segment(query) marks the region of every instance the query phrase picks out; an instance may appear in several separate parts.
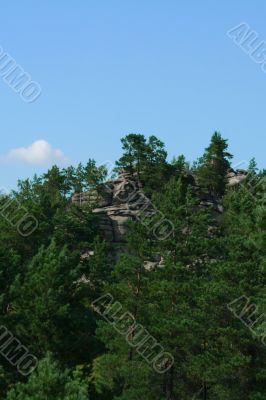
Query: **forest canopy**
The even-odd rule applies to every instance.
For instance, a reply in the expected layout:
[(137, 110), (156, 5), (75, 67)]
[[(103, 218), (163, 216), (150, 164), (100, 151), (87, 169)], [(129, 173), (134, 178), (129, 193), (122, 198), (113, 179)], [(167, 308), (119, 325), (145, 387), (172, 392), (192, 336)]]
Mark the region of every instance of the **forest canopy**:
[[(115, 162), (114, 178), (110, 178), (107, 166), (98, 164), (92, 158), (85, 164), (63, 168), (54, 166), (42, 175), (19, 181), (17, 190), (0, 195), (0, 319), (0, 399), (12, 400), (229, 400), (264, 400), (266, 391), (266, 292), (265, 288), (266, 246), (266, 170), (259, 171), (253, 158), (246, 171), (234, 171), (227, 141), (218, 132), (214, 132), (204, 154), (190, 166), (184, 155), (178, 155), (169, 162), (164, 143), (156, 137), (132, 133), (122, 138), (122, 156)], [(83, 193), (100, 193), (107, 180), (117, 179), (122, 174), (133, 177), (148, 203), (171, 223), (171, 233), (162, 240), (158, 239), (142, 220), (133, 218), (128, 224), (122, 251), (115, 258), (116, 244), (108, 243), (99, 228), (99, 219), (93, 210), (102, 206), (97, 201), (78, 204), (72, 201), (73, 195)], [(22, 347), (35, 363), (23, 364)], [(236, 179), (242, 177), (234, 185), (230, 185), (230, 177)]]

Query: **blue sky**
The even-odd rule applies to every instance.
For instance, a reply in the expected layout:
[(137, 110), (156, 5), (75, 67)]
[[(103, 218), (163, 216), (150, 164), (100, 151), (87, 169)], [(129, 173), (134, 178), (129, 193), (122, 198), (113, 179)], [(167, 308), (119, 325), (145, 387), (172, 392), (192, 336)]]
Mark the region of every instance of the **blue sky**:
[(235, 156), (235, 163), (255, 157), (260, 167), (266, 167), (264, 155), (266, 131), (266, 75), (257, 64), (225, 34), (228, 30), (244, 21), (259, 34), (261, 41), (266, 40), (266, 1), (233, 1), (122, 0), (44, 1), (14, 0), (1, 5), (0, 46), (16, 60), (42, 87), (42, 95), (33, 103), (25, 103), (0, 77), (1, 141), (0, 161), (2, 173), (1, 186), (14, 187), (18, 178), (24, 178), (43, 171), (56, 159), (63, 163), (85, 161), (90, 157), (100, 162), (117, 159), (120, 154), (120, 138), (130, 132), (155, 135), (165, 142), (170, 157), (184, 153), (190, 161), (200, 156), (207, 145), (213, 131), (218, 130), (229, 140), (230, 150)]

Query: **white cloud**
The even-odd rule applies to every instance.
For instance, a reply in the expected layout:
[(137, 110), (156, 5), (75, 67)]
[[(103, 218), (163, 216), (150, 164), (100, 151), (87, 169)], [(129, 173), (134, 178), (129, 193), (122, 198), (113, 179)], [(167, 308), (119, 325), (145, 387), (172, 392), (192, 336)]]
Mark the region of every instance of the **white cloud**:
[(12, 149), (9, 152), (7, 156), (9, 160), (10, 159), (25, 162), (31, 164), (44, 165), (48, 165), (55, 164), (62, 165), (67, 163), (67, 159), (63, 153), (60, 149), (53, 148), (50, 143), (45, 140), (37, 140), (27, 147), (23, 147)]

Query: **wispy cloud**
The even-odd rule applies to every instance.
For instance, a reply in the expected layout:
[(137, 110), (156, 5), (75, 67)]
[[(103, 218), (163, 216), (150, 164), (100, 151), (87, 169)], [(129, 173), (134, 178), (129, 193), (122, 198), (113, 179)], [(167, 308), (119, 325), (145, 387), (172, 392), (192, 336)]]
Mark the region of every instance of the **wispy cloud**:
[(45, 140), (37, 140), (27, 147), (23, 147), (11, 149), (8, 153), (6, 159), (11, 160), (18, 161), (30, 164), (39, 165), (45, 165), (47, 166), (52, 164), (63, 165), (67, 164), (68, 160), (60, 149), (53, 148), (51, 144)]

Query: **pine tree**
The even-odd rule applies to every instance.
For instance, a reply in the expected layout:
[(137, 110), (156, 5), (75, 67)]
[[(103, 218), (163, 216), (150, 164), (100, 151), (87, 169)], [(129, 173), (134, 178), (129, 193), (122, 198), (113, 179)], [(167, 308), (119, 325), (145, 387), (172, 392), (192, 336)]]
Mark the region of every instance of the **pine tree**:
[(220, 133), (216, 132), (212, 135), (210, 146), (207, 147), (203, 156), (199, 161), (199, 164), (197, 170), (197, 174), (199, 181), (200, 186), (212, 194), (216, 196), (222, 196), (225, 192), (226, 185), (227, 181), (226, 177), (228, 170), (230, 167), (230, 160), (232, 156), (227, 150), (228, 147), (227, 140), (223, 139)]
[[(126, 334), (127, 328), (121, 326), (124, 325), (118, 321), (115, 327), (101, 318), (98, 324), (97, 336), (104, 344), (107, 350), (107, 353), (95, 359), (91, 379), (99, 393), (107, 393), (109, 399), (113, 396), (118, 400), (132, 400), (136, 398), (146, 398), (149, 400), (156, 399), (157, 394), (150, 385), (150, 383), (154, 374), (152, 369), (139, 354), (136, 348), (130, 345), (138, 333), (133, 330), (130, 334)], [(134, 319), (138, 324), (142, 324), (145, 329), (147, 322), (147, 296), (148, 272), (144, 267), (144, 261), (150, 252), (150, 245), (147, 240), (144, 240), (147, 236), (145, 228), (134, 223), (131, 228), (131, 232), (129, 240), (129, 253), (122, 255), (113, 272), (111, 282), (106, 286), (105, 291), (106, 295), (113, 297), (115, 305), (112, 314), (118, 311), (116, 319), (120, 318), (124, 315), (129, 315), (131, 316), (128, 322), (128, 328)], [(144, 336), (147, 334), (143, 331)]]
[(122, 147), (124, 153), (120, 159), (116, 163), (117, 169), (125, 169), (132, 173), (136, 171), (139, 178), (141, 173), (142, 167), (146, 160), (147, 156), (147, 148), (146, 141), (144, 135), (138, 134), (132, 134), (134, 133), (128, 135), (121, 139)]
[(7, 394), (7, 400), (65, 400), (88, 400), (88, 386), (86, 382), (81, 380), (78, 371), (71, 372), (70, 370), (62, 370), (57, 362), (53, 360), (52, 356), (48, 353), (46, 357), (40, 361), (38, 368), (30, 377), (27, 383), (17, 383)]
[[(88, 300), (87, 287), (79, 280), (86, 271), (79, 263), (76, 253), (72, 255), (65, 249), (58, 249), (54, 241), (46, 248), (42, 247), (30, 263), (25, 274), (17, 276), (11, 289), (12, 303), (15, 310), (13, 317), (17, 319), (16, 334), (24, 344), (30, 346), (32, 352), (38, 356), (44, 356), (45, 352), (50, 351), (61, 361), (70, 366), (80, 363), (87, 363), (91, 358), (93, 352), (97, 352), (97, 343), (94, 337), (94, 320), (91, 313), (86, 307)], [(91, 349), (84, 353), (84, 348)]]
[(123, 138), (121, 140), (124, 153), (120, 159), (116, 163), (117, 171), (124, 169), (132, 174), (136, 173), (139, 181), (141, 182), (144, 187), (145, 192), (149, 195), (151, 195), (153, 191), (159, 190), (163, 182), (167, 180), (174, 170), (166, 161), (167, 155), (165, 148), (164, 143), (154, 136), (150, 136), (147, 140), (142, 134), (130, 134)]

